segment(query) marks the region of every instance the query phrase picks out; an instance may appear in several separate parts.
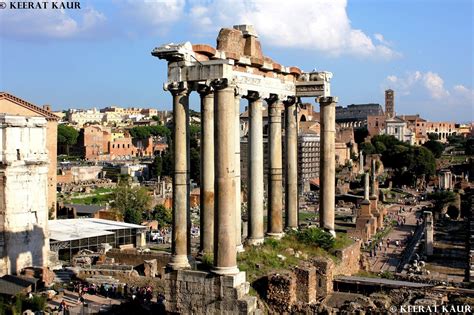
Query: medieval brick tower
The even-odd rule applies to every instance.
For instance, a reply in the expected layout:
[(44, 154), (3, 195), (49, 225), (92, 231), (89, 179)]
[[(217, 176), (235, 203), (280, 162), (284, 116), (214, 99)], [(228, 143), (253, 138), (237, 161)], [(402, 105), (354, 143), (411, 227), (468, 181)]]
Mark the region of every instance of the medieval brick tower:
[(391, 89), (389, 89), (385, 91), (385, 114), (387, 118), (391, 118), (395, 116), (394, 105), (394, 91)]

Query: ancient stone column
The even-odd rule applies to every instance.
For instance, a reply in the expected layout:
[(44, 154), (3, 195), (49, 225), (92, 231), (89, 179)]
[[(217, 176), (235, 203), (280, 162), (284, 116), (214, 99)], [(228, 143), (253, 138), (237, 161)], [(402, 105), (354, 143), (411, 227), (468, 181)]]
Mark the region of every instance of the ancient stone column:
[(241, 181), (240, 158), (240, 104), (241, 96), (237, 93), (235, 93), (235, 183), (236, 191), (235, 189), (236, 217), (236, 244), (238, 252), (243, 252), (244, 248), (242, 242), (242, 224), (241, 201)]
[(235, 86), (229, 85), (226, 79), (213, 81), (213, 85), (216, 94), (214, 107), (215, 119), (215, 187), (215, 226), (214, 259), (213, 272), (220, 275), (235, 274), (239, 272), (237, 265), (236, 237), (235, 234), (236, 231), (235, 182), (235, 100), (234, 96), (235, 90)]
[(173, 201), (172, 199), (173, 211), (172, 240), (172, 254), (169, 266), (173, 269), (182, 269), (190, 267), (189, 257), (190, 255), (190, 220), (189, 197), (189, 147), (188, 143), (189, 133), (189, 118), (188, 91), (186, 82), (177, 82), (169, 85), (168, 90), (173, 94), (173, 119), (174, 123), (173, 138), (174, 169), (173, 178)]
[(201, 166), (200, 179), (201, 183), (200, 204), (200, 255), (212, 254), (214, 245), (214, 93), (211, 87), (207, 85), (199, 85), (197, 90), (200, 95), (201, 105), (201, 144), (200, 148), (201, 152)]
[(382, 214), (378, 211), (378, 201), (376, 189), (376, 163), (375, 159), (372, 159), (371, 162), (371, 171), (370, 169), (371, 175), (370, 194), (369, 198), (371, 206), (371, 210), (373, 215), (376, 219), (373, 227), (375, 231), (379, 228), (383, 228), (383, 218)]
[(267, 101), (268, 106), (269, 126), (268, 142), (269, 146), (268, 155), (268, 220), (267, 235), (276, 238), (281, 238), (283, 234), (282, 210), (283, 206), (282, 185), (282, 144), (281, 121), (281, 104), (276, 96), (271, 96)]
[(296, 229), (298, 225), (298, 172), (297, 167), (298, 163), (297, 150), (297, 141), (298, 139), (296, 103), (294, 98), (293, 98), (284, 103), (285, 107), (285, 151), (286, 155), (285, 164), (285, 215), (286, 213), (285, 226), (286, 229)]
[(371, 180), (370, 195), (374, 197), (377, 197), (376, 186), (376, 163), (375, 159), (372, 159), (371, 162)]
[(359, 174), (363, 174), (364, 172), (364, 158), (363, 151), (360, 151), (359, 156)]
[(369, 200), (369, 192), (370, 194), (369, 188), (370, 178), (369, 173), (365, 173), (364, 176), (364, 200)]
[(425, 238), (425, 252), (427, 256), (433, 255), (433, 242), (434, 238), (433, 237), (434, 233), (433, 220), (433, 216), (431, 211), (424, 211), (424, 218)]
[(335, 227), (334, 223), (335, 219), (335, 131), (335, 110), (337, 99), (336, 97), (323, 97), (319, 99), (321, 116), (321, 136), (320, 169), (320, 226), (335, 236)]
[(248, 244), (253, 245), (263, 244), (264, 239), (263, 203), (264, 195), (264, 187), (263, 182), (264, 178), (263, 165), (263, 133), (262, 110), (262, 100), (257, 92), (249, 92), (247, 97), (249, 101), (249, 120), (248, 155), (248, 236), (247, 240)]

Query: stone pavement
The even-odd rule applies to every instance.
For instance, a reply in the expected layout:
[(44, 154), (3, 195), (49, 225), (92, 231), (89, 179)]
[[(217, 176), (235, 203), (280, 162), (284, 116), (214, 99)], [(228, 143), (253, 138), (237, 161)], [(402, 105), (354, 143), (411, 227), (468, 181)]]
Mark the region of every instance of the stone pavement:
[[(427, 205), (428, 203), (424, 202), (416, 206), (410, 206), (398, 204), (394, 204), (389, 207), (388, 212), (396, 221), (400, 207), (405, 207), (405, 212), (402, 212), (399, 216), (405, 219), (405, 224), (402, 226), (395, 225), (389, 234), (383, 240), (383, 251), (377, 251), (376, 257), (369, 257), (371, 271), (376, 272), (381, 272), (386, 271), (395, 272), (402, 256), (405, 245), (411, 236), (411, 232), (415, 232), (416, 226), (416, 211)], [(395, 244), (396, 239), (400, 242), (400, 246), (398, 248)], [(387, 249), (387, 239), (391, 240), (389, 247)], [(408, 210), (412, 208), (411, 212)]]

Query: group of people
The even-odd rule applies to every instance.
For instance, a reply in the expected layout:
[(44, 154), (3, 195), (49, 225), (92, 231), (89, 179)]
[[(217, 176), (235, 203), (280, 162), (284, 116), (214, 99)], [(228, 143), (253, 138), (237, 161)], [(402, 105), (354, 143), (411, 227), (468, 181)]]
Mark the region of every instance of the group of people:
[(389, 238), (388, 238), (384, 241), (383, 239), (376, 242), (369, 240), (367, 246), (370, 250), (370, 257), (376, 257), (378, 252), (383, 253), (381, 254), (386, 253), (388, 252), (388, 248), (390, 248), (391, 244), (394, 244), (396, 248), (397, 248), (401, 247), (401, 243), (398, 239), (394, 241)]
[(171, 241), (171, 228), (167, 227), (163, 227), (156, 232), (152, 233), (152, 240), (158, 242), (156, 243), (163, 244), (170, 243)]
[(74, 291), (78, 293), (78, 302), (84, 303), (84, 295), (87, 294), (95, 295), (96, 294), (103, 296), (107, 298), (124, 298), (134, 300), (138, 300), (140, 303), (147, 302), (149, 303), (152, 300), (154, 292), (152, 286), (130, 286), (127, 284), (110, 284), (104, 283), (100, 285), (90, 284), (76, 283), (74, 286)]

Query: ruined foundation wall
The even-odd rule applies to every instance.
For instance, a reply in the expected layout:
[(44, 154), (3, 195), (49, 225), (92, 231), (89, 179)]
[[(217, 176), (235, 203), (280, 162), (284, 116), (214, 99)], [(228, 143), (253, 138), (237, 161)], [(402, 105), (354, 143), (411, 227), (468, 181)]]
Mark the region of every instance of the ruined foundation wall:
[(340, 260), (340, 261), (335, 267), (334, 271), (334, 275), (342, 275), (349, 276), (358, 273), (360, 270), (361, 240), (357, 240), (351, 245), (340, 250), (337, 250), (335, 254)]
[(107, 252), (106, 255), (109, 258), (113, 258), (115, 263), (134, 266), (135, 267), (142, 265), (147, 261), (154, 260), (156, 259), (157, 268), (157, 272), (162, 276), (162, 272), (165, 266), (169, 263), (171, 255), (168, 253), (141, 253), (137, 251), (133, 250), (129, 250), (121, 251), (117, 249), (112, 249)]
[(203, 315), (206, 314), (255, 314), (257, 311), (257, 302), (256, 297), (248, 296), (249, 285), (245, 278), (245, 272), (240, 272), (236, 275), (220, 276), (208, 272), (188, 270), (180, 270), (167, 273), (164, 278), (165, 282), (165, 301), (166, 310), (171, 313)]

